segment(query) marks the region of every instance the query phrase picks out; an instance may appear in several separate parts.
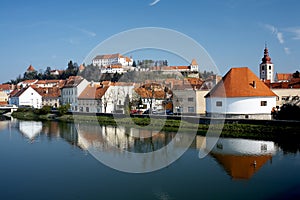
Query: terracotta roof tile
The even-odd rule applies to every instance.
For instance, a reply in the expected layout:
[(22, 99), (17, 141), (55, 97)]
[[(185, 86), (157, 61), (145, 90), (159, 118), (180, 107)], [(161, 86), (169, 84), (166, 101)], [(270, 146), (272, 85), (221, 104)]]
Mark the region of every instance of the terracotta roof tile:
[(28, 72), (31, 72), (36, 71), (32, 65), (30, 65), (27, 69)]
[(291, 73), (276, 73), (276, 77), (277, 81), (288, 81), (292, 79), (293, 78), (293, 74)]
[(206, 96), (207, 97), (252, 97), (257, 96), (255, 97), (272, 96), (278, 96), (270, 90), (250, 69), (246, 67), (241, 67), (243, 68), (233, 68), (229, 70), (229, 71), (222, 79)]
[(79, 96), (78, 99), (101, 99), (102, 97), (105, 93), (109, 87), (110, 86), (104, 86), (104, 87), (98, 84), (94, 84), (94, 85), (89, 84), (83, 91)]

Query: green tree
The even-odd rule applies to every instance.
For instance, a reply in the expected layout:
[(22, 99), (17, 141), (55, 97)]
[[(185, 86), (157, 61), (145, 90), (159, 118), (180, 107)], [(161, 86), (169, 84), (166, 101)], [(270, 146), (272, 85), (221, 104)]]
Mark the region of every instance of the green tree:
[(61, 116), (65, 114), (69, 111), (70, 107), (70, 104), (65, 104), (67, 105), (61, 105), (58, 109), (58, 111)]

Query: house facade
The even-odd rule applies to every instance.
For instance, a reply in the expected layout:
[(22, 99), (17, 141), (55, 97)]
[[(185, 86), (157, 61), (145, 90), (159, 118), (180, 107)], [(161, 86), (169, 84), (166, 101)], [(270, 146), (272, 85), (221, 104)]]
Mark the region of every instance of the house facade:
[(9, 103), (18, 107), (23, 106), (27, 106), (35, 108), (39, 108), (38, 109), (42, 107), (42, 97), (36, 90), (29, 86), (30, 87), (23, 88), (12, 95), (9, 99)]
[(61, 101), (63, 105), (70, 104), (71, 108), (69, 109), (73, 112), (75, 112), (79, 111), (78, 102), (78, 98), (79, 96), (83, 91), (89, 83), (87, 80), (79, 76), (72, 76), (70, 77), (69, 77), (65, 84), (61, 89)]
[(116, 83), (112, 83), (108, 88), (102, 98), (102, 112), (107, 113), (124, 113), (125, 111), (125, 103), (127, 95), (131, 100), (133, 94), (134, 88), (134, 84), (132, 83), (128, 83), (118, 82)]
[(105, 86), (101, 84), (90, 82), (79, 96), (78, 99), (79, 112), (94, 113), (103, 113), (103, 107), (104, 107), (102, 98), (103, 96), (106, 92), (109, 87), (110, 86)]
[(247, 67), (241, 68), (232, 68), (214, 88), (205, 96), (206, 100), (206, 115), (210, 117), (224, 117), (228, 118), (251, 119), (271, 119), (271, 113), (272, 109), (276, 107), (276, 99), (277, 95), (273, 92)]

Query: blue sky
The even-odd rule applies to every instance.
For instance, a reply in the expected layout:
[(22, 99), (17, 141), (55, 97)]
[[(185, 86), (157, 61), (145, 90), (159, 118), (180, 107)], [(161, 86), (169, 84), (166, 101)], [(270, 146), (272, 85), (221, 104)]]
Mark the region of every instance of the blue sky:
[[(1, 64), (0, 83), (16, 78), (19, 74), (23, 74), (30, 63), (37, 69), (44, 69), (48, 66), (59, 69), (64, 69), (70, 59), (80, 64), (88, 53), (101, 42), (111, 36), (120, 32), (135, 28), (148, 27), (159, 27), (171, 29), (181, 32), (194, 39), (205, 48), (215, 62), (223, 76), (231, 67), (248, 66), (257, 74), (259, 64), (263, 55), (264, 44), (266, 40), (276, 72), (294, 72), (299, 69), (300, 63), (300, 17), (299, 11), (300, 2), (296, 0), (221, 0), (161, 0), (153, 6), (149, 6), (154, 0), (103, 1), (99, 0), (72, 1), (68, 0), (62, 1), (55, 0), (51, 1), (25, 1), (3, 0), (0, 3), (0, 40)], [(172, 65), (182, 64), (175, 60), (168, 61)], [(151, 59), (155, 59), (155, 55), (151, 55)]]

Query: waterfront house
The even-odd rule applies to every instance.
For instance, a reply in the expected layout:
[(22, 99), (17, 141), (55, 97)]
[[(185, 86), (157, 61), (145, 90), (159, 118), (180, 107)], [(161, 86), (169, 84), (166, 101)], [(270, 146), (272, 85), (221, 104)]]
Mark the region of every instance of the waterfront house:
[(87, 80), (79, 76), (70, 76), (66, 81), (65, 85), (61, 88), (61, 101), (63, 105), (69, 104), (71, 106), (70, 109), (73, 112), (79, 111), (78, 106), (78, 98), (79, 96), (89, 83)]
[(104, 112), (104, 102), (102, 99), (103, 96), (106, 92), (109, 87), (110, 86), (106, 86), (99, 83), (90, 82), (79, 96), (78, 99), (79, 112), (101, 113)]
[(102, 112), (107, 113), (124, 113), (125, 111), (125, 106), (129, 105), (125, 105), (127, 96), (128, 98), (128, 102), (131, 98), (132, 100), (132, 96), (134, 89), (134, 85), (133, 83), (121, 82), (118, 82), (114, 83), (110, 83), (109, 86), (102, 99), (102, 103), (103, 107), (102, 108)]
[(30, 86), (26, 86), (28, 87), (22, 88), (23, 89), (13, 91), (9, 99), (9, 103), (18, 107), (23, 106), (27, 106), (35, 108), (41, 108), (42, 106), (42, 96), (34, 89)]
[(60, 105), (60, 97), (61, 91), (59, 87), (40, 87), (35, 89), (42, 97), (42, 106), (49, 106), (53, 108), (58, 108)]
[(205, 96), (206, 100), (206, 112), (207, 116), (212, 117), (221, 117), (247, 119), (271, 119), (271, 112), (274, 107), (276, 107), (276, 99), (277, 95), (268, 88), (250, 69), (246, 67), (240, 68), (232, 68), (212, 90)]

